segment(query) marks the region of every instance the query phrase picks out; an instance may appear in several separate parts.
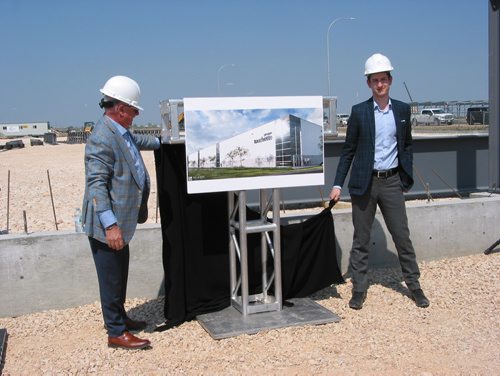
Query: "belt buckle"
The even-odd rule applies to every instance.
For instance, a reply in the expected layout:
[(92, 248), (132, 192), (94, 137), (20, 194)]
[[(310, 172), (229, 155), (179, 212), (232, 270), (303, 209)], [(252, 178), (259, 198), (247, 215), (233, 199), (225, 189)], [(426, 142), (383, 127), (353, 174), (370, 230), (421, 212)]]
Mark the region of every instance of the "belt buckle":
[(382, 171), (377, 170), (376, 177), (380, 179), (384, 179), (388, 177), (388, 172), (390, 171), (386, 170)]

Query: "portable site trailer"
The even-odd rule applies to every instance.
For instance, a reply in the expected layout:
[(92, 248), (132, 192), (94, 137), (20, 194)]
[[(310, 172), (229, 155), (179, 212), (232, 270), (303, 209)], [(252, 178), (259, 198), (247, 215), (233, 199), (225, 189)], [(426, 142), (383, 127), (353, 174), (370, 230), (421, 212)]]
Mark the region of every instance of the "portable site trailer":
[(35, 122), (33, 123), (18, 123), (4, 124), (0, 124), (0, 136), (8, 138), (9, 137), (32, 136), (42, 136), (49, 131), (50, 127), (50, 122)]

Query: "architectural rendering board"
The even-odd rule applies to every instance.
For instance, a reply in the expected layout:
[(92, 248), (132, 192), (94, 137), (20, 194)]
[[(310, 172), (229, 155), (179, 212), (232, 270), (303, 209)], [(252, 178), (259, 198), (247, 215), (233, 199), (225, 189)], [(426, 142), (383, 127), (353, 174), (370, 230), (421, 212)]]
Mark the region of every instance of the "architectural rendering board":
[(200, 193), (317, 185), (324, 185), (323, 156), (323, 100), (321, 96), (302, 96), (298, 97), (242, 97), (220, 98), (184, 98), (185, 136), (188, 193)]

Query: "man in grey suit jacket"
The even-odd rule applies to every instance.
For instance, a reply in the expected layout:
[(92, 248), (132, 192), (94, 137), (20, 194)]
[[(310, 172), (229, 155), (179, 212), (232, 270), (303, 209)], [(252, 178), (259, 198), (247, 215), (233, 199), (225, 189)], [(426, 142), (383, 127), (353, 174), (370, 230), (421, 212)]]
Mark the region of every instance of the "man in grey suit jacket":
[(147, 202), (150, 190), (150, 179), (139, 150), (152, 150), (160, 147), (160, 139), (147, 135), (135, 135), (128, 131), (134, 119), (142, 108), (138, 106), (140, 91), (138, 84), (133, 80), (124, 76), (114, 76), (107, 81), (101, 91), (104, 95), (100, 103), (105, 112), (102, 118), (97, 122), (85, 148), (85, 189), (82, 213), (82, 220), (84, 231), (88, 236), (98, 277), (102, 311), (105, 325), (108, 332), (108, 346), (129, 349), (137, 349), (151, 346), (148, 340), (138, 338), (129, 332), (146, 328), (147, 323), (141, 321), (135, 321), (127, 316), (124, 306), (126, 295), (129, 261), (129, 244), (134, 234), (137, 224), (147, 221)]
[(365, 62), (365, 75), (373, 96), (368, 100), (352, 107), (351, 114), (348, 123), (346, 136), (330, 197), (331, 200), (338, 201), (348, 172), (352, 164), (351, 174), (348, 185), (352, 203), (352, 217), (354, 228), (353, 243), (350, 256), (350, 270), (352, 278), (353, 292), (349, 305), (352, 309), (362, 309), (368, 287), (367, 273), (368, 269), (368, 253), (371, 229), (374, 219), (377, 205), (380, 207), (384, 220), (396, 246), (404, 280), (417, 306), (422, 308), (429, 306), (429, 301), (425, 296), (419, 284), (420, 274), (410, 236), (403, 192), (408, 191), (413, 185), (413, 155), (409, 105), (388, 97), (392, 80), (391, 72), (393, 68), (388, 58), (380, 54), (374, 54)]

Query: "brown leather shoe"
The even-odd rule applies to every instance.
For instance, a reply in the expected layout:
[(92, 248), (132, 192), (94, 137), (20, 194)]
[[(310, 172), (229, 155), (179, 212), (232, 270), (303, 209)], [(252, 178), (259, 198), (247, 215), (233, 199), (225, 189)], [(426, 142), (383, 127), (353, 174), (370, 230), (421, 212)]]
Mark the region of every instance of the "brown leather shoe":
[(133, 335), (130, 332), (126, 331), (119, 337), (114, 337), (108, 336), (108, 346), (111, 347), (121, 348), (128, 349), (141, 349), (152, 346), (151, 345), (150, 341), (146, 339), (141, 339)]
[(136, 321), (129, 318), (125, 320), (125, 324), (128, 330), (133, 331), (139, 331), (145, 329), (147, 326), (147, 322), (143, 321)]

